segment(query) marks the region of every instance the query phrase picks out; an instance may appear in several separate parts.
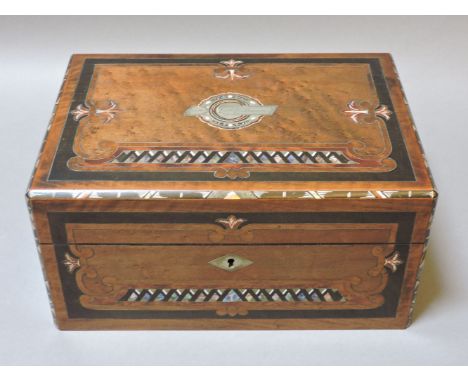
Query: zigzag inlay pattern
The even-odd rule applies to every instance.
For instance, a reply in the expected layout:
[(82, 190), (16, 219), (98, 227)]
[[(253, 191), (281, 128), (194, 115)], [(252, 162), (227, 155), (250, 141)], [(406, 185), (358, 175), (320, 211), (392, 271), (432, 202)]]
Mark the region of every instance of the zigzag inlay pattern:
[(356, 163), (347, 158), (341, 151), (235, 151), (183, 150), (125, 150), (112, 160), (112, 163), (139, 163), (162, 164), (352, 164)]
[(344, 302), (346, 300), (337, 289), (325, 288), (310, 288), (266, 289), (249, 289), (246, 288), (242, 289), (129, 289), (125, 295), (119, 300), (130, 302), (202, 302), (266, 302), (270, 301), (279, 302)]

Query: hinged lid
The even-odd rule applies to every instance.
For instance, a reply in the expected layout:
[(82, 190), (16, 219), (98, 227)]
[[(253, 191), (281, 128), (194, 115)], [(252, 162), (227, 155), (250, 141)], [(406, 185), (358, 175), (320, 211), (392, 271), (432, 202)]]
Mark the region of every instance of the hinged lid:
[(72, 58), (46, 141), (29, 192), (31, 198), (265, 198), (332, 198), (434, 197), (435, 193), (391, 57), (385, 54), (230, 55), (76, 55)]

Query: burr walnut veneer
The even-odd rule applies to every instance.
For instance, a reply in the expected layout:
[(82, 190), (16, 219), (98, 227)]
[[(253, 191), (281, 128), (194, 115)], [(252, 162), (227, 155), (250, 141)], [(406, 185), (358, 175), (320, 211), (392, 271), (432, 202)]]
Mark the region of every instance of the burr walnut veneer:
[(261, 329), (404, 328), (409, 324), (430, 225), (436, 194), (392, 59), (388, 54), (216, 55), (99, 55), (72, 56), (27, 196), (56, 323), (60, 329)]

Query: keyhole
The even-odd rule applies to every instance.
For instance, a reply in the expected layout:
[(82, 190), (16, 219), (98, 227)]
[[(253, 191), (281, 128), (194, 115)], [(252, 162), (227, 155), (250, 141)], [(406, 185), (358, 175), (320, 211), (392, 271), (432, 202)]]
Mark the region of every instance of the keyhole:
[(234, 266), (235, 259), (231, 258), (230, 258), (226, 261), (228, 262), (228, 266), (229, 268)]

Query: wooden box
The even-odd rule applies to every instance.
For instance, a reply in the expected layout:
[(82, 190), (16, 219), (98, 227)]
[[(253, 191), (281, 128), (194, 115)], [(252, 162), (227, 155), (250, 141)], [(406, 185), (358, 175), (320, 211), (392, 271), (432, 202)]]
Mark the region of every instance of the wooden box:
[(392, 59), (389, 54), (215, 55), (98, 55), (74, 55), (70, 62), (49, 129), (27, 195), (57, 326), (61, 329), (320, 329), (343, 328), (405, 328), (409, 323), (436, 197), (434, 187)]

